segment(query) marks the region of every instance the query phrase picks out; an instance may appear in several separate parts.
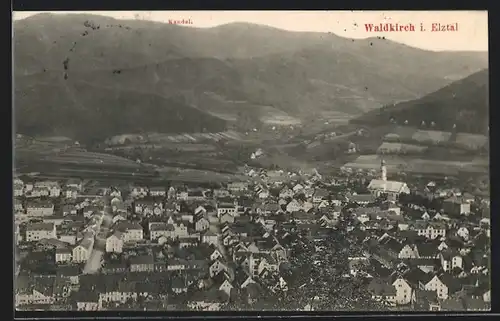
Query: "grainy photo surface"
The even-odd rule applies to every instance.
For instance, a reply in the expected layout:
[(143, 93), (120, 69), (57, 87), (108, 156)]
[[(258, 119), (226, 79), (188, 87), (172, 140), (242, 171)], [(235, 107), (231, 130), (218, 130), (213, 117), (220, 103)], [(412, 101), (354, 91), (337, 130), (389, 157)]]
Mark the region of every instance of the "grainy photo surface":
[(421, 12), (333, 11), (253, 12), (235, 11), (107, 12), (13, 12), (14, 152), (15, 307), (19, 311), (179, 311), (284, 310), (303, 311), (490, 311), (490, 217), (487, 12), (473, 11)]

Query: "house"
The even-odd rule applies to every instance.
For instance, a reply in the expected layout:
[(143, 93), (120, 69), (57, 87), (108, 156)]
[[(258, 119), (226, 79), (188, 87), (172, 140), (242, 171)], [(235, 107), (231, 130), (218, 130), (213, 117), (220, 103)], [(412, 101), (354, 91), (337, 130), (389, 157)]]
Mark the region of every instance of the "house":
[(228, 214), (234, 217), (235, 216), (237, 215), (238, 211), (238, 207), (236, 204), (232, 203), (218, 203), (217, 206), (217, 215), (220, 219), (224, 214)]
[(58, 266), (56, 276), (58, 278), (68, 280), (71, 285), (75, 286), (79, 285), (79, 282), (80, 276), (82, 272), (81, 268), (77, 265), (72, 264), (70, 265), (66, 265)]
[(118, 221), (115, 225), (115, 230), (119, 231), (123, 233), (123, 240), (125, 243), (130, 242), (135, 242), (139, 241), (143, 239), (143, 229), (139, 224), (126, 221)]
[(299, 200), (293, 199), (288, 203), (286, 207), (286, 211), (289, 213), (297, 212), (303, 209), (303, 205)]
[(256, 193), (257, 197), (262, 200), (266, 199), (270, 197), (270, 194), (269, 190), (265, 189), (259, 189)]
[(115, 214), (117, 215), (114, 215), (112, 220), (112, 224), (115, 224), (120, 221), (125, 221), (127, 220), (126, 215), (119, 214)]
[(180, 259), (169, 259), (167, 262), (167, 270), (170, 271), (179, 271), (187, 269), (188, 263), (186, 260)]
[(167, 194), (166, 190), (164, 187), (160, 186), (149, 187), (149, 195), (153, 197), (165, 197)]
[(157, 199), (149, 198), (145, 198), (137, 200), (136, 199), (134, 209), (136, 214), (140, 214), (148, 216), (153, 215), (161, 215), (164, 211), (164, 209), (162, 201)]
[(26, 192), (30, 192), (32, 191), (34, 187), (34, 183), (29, 181), (24, 183), (24, 190), (26, 194)]
[(228, 213), (224, 213), (220, 218), (220, 224), (230, 223), (234, 223), (235, 221), (235, 217), (232, 215)]
[(394, 300), (396, 304), (403, 305), (409, 304), (413, 299), (413, 290), (410, 284), (402, 277), (399, 276), (395, 278), (396, 279), (392, 282), (392, 286), (396, 289), (396, 294)]
[(62, 211), (64, 216), (71, 215), (76, 215), (77, 213), (77, 209), (75, 205), (73, 204), (66, 204), (62, 206)]
[(419, 257), (418, 249), (416, 245), (405, 244), (401, 249), (398, 254), (398, 258), (403, 259), (414, 259)]
[(205, 195), (206, 192), (202, 189), (197, 188), (195, 189), (188, 189), (187, 192), (188, 193), (187, 196), (186, 201), (191, 202), (197, 201), (201, 201), (205, 200), (206, 196)]
[(44, 239), (57, 239), (56, 225), (53, 223), (29, 223), (26, 228), (26, 242), (38, 241)]
[(83, 190), (83, 184), (82, 180), (78, 179), (69, 179), (66, 183), (65, 185), (66, 189), (74, 189), (80, 192)]
[(35, 216), (39, 217), (44, 216), (50, 216), (54, 214), (54, 205), (52, 202), (46, 201), (28, 201), (26, 205), (26, 212), (28, 216)]
[(390, 305), (396, 305), (396, 299), (397, 291), (394, 285), (387, 283), (386, 280), (375, 278), (368, 284), (368, 290), (371, 294), (372, 299)]
[(73, 248), (72, 253), (72, 258), (73, 262), (78, 263), (86, 262), (89, 259), (91, 252), (93, 244), (93, 240), (86, 238), (82, 240)]
[(416, 221), (413, 225), (413, 230), (417, 231), (418, 236), (424, 236), (429, 239), (434, 239), (447, 236), (446, 235), (446, 225), (442, 222)]
[(223, 257), (219, 250), (216, 248), (214, 248), (212, 253), (211, 253), (209, 257), (211, 261), (214, 261)]
[(188, 303), (188, 307), (192, 310), (201, 311), (218, 311), (221, 309), (224, 302), (224, 296), (227, 297), (226, 293), (217, 289), (210, 289), (208, 290), (202, 290), (194, 293), (190, 299)]
[(440, 256), (440, 260), (443, 271), (447, 272), (451, 271), (455, 268), (458, 268), (463, 269), (463, 260), (462, 256), (454, 251), (450, 250), (444, 250), (439, 254)]
[(76, 306), (78, 311), (98, 311), (99, 309), (100, 304), (99, 299), (99, 295), (97, 292), (93, 291), (89, 291), (81, 290), (82, 291), (77, 291), (73, 294), (72, 298), (75, 303), (76, 301)]
[(254, 210), (255, 213), (265, 215), (269, 215), (273, 214), (278, 213), (281, 209), (278, 203), (274, 202), (267, 202), (263, 204), (256, 204)]
[(77, 199), (78, 197), (79, 190), (78, 189), (73, 187), (74, 188), (69, 187), (71, 188), (67, 188), (64, 192), (64, 197), (67, 199)]
[[(166, 234), (167, 237), (170, 233), (170, 237), (174, 238), (179, 237), (187, 237), (191, 234), (188, 230), (188, 228), (189, 222), (187, 222), (177, 217), (176, 217), (175, 221), (172, 216), (168, 218), (167, 223), (167, 229), (169, 230), (169, 234)], [(170, 232), (171, 228), (170, 225), (173, 226), (173, 230), (174, 231)]]
[(217, 245), (218, 243), (218, 235), (215, 233), (209, 230), (202, 234), (202, 239), (200, 240), (204, 243)]
[(469, 239), (469, 229), (468, 231), (467, 227), (462, 226), (457, 230), (456, 234), (460, 237), (465, 241), (468, 241)]
[(107, 237), (106, 240), (106, 252), (109, 253), (122, 253), (123, 249), (123, 245), (124, 241), (123, 242), (122, 236), (120, 232), (114, 232), (114, 233)]
[(449, 298), (442, 300), (442, 301), (440, 305), (440, 310), (443, 311), (456, 311), (454, 312), (461, 311), (465, 311), (466, 309), (464, 303), (464, 301), (459, 298)]
[(453, 294), (460, 290), (461, 286), (459, 281), (448, 274), (443, 274), (440, 276), (436, 275), (428, 282), (424, 285), (424, 289), (430, 291), (435, 291), (439, 299), (446, 299)]
[(180, 248), (193, 247), (197, 246), (199, 242), (199, 237), (185, 236), (184, 237), (180, 237), (178, 238), (179, 242), (179, 246)]
[(209, 273), (210, 277), (213, 277), (223, 271), (227, 271), (228, 267), (223, 263), (222, 262), (220, 258), (217, 258), (209, 267)]
[(329, 195), (328, 191), (327, 191), (324, 189), (316, 189), (316, 190), (313, 195), (313, 203), (321, 203), (322, 201), (326, 201)]
[(66, 247), (67, 248), (57, 248), (55, 254), (55, 259), (56, 263), (67, 263), (72, 261), (72, 251), (70, 248)]
[(447, 213), (451, 215), (457, 216), (464, 215), (469, 215), (471, 210), (471, 205), (470, 203), (465, 201), (461, 198), (454, 196), (443, 201), (443, 210)]
[(153, 272), (155, 268), (154, 259), (153, 255), (141, 255), (137, 256), (133, 256), (129, 258), (130, 267), (130, 271), (133, 272)]
[(279, 193), (279, 198), (283, 199), (292, 198), (294, 196), (294, 192), (288, 186), (284, 186)]
[(292, 190), (293, 190), (294, 194), (296, 194), (301, 193), (304, 189), (305, 187), (301, 184), (299, 183), (295, 185)]
[(232, 194), (226, 189), (214, 189), (213, 192), (214, 197), (217, 198), (226, 198), (230, 196)]
[(174, 277), (171, 282), (171, 288), (172, 292), (178, 294), (187, 292), (188, 288), (188, 286), (186, 280), (186, 279), (179, 277)]
[(220, 284), (219, 290), (224, 292), (225, 293), (229, 296), (231, 294), (231, 290), (234, 288), (230, 282), (226, 279), (226, 281), (225, 279), (221, 285)]
[(143, 197), (148, 195), (148, 191), (147, 187), (139, 186), (134, 186), (131, 191), (131, 195), (134, 197)]
[(436, 244), (429, 242), (424, 242), (426, 243), (421, 243), (417, 244), (417, 249), (419, 254), (419, 258), (428, 259), (439, 259), (439, 252), (438, 247)]
[(410, 190), (406, 183), (402, 182), (394, 181), (387, 181), (387, 171), (384, 159), (381, 162), (381, 175), (380, 179), (372, 179), (367, 188), (375, 197), (379, 197), (385, 194), (389, 200), (397, 200), (400, 194), (410, 194)]
[(376, 197), (372, 194), (353, 194), (351, 195), (347, 195), (346, 198), (348, 202), (357, 204), (362, 205), (366, 205), (375, 201), (376, 199)]
[(61, 189), (59, 183), (52, 181), (43, 181), (39, 182), (36, 182), (34, 185), (33, 190), (38, 189), (45, 189), (49, 191), (49, 195), (47, 196), (53, 197), (55, 198), (60, 196), (61, 192)]
[(175, 226), (172, 224), (168, 224), (161, 222), (151, 222), (150, 224), (149, 222), (150, 239), (151, 241), (155, 241), (160, 239), (161, 237), (172, 238), (174, 237), (175, 233)]
[(43, 276), (39, 276), (34, 279), (33, 290), (31, 298), (31, 304), (51, 304), (55, 303), (55, 295), (54, 291), (55, 289), (55, 283), (54, 279), (49, 277)]
[(15, 197), (19, 197), (24, 195), (24, 182), (18, 178), (15, 178), (13, 184), (14, 195)]
[(205, 217), (207, 214), (208, 213), (206, 208), (200, 205), (200, 206), (197, 207), (194, 211), (194, 215), (197, 217)]
[(481, 298), (476, 298), (468, 296), (464, 298), (464, 304), (466, 311), (490, 311), (490, 305)]
[(227, 185), (227, 189), (232, 192), (247, 191), (249, 187), (249, 184), (246, 182), (232, 182), (234, 183), (230, 183)]
[(109, 260), (104, 262), (104, 264), (101, 269), (101, 273), (106, 274), (121, 274), (125, 272), (128, 270), (126, 262), (119, 262), (109, 261)]
[(197, 219), (195, 223), (195, 230), (198, 232), (202, 232), (207, 230), (210, 226), (210, 222), (204, 217), (200, 217), (202, 218)]

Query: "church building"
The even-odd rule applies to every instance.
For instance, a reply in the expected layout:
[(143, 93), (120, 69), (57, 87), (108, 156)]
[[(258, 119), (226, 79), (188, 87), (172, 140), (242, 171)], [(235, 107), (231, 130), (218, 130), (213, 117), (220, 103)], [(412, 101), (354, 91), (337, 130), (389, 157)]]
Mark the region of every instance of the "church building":
[(375, 196), (378, 197), (382, 195), (387, 195), (388, 200), (396, 201), (398, 198), (401, 193), (408, 194), (410, 193), (410, 190), (406, 183), (402, 182), (394, 181), (387, 181), (387, 171), (384, 159), (381, 162), (381, 175), (380, 179), (373, 179), (368, 186), (368, 190)]

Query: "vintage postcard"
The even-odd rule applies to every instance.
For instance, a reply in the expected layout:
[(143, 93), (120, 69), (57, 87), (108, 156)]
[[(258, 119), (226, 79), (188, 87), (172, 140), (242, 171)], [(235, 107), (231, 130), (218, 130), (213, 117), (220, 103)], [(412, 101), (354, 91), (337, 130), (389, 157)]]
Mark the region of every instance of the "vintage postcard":
[(165, 11), (143, 12), (110, 11), (106, 12), (13, 12), (14, 137), (13, 210), (15, 234), (15, 304), (17, 311), (354, 311), (490, 311), (490, 244), (488, 34), (487, 11)]

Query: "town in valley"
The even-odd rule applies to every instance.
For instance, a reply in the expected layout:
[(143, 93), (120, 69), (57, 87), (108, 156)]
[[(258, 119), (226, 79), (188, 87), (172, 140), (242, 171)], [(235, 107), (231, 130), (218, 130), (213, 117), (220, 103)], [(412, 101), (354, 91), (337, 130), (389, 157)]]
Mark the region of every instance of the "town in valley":
[[(337, 298), (340, 309), (360, 309), (465, 310), (478, 311), (489, 309), (490, 295), (489, 273), (490, 251), (489, 198), (462, 191), (449, 182), (407, 178), (407, 182), (390, 180), (383, 161), (379, 172), (361, 173), (344, 169), (336, 177), (253, 168), (246, 168), (247, 179), (213, 187), (168, 183), (154, 185), (125, 183), (112, 185), (88, 179), (40, 180), (21, 175), (14, 180), (17, 291), (16, 298), (17, 309), (123, 310), (223, 310), (229, 307), (253, 310), (297, 308), (304, 310), (327, 309), (331, 294), (318, 289), (316, 282), (309, 281), (309, 275), (320, 272), (319, 278), (337, 278), (335, 282), (357, 285), (346, 298)], [(286, 300), (290, 292), (314, 295)], [(337, 240), (346, 248), (340, 248), (331, 243)]]

